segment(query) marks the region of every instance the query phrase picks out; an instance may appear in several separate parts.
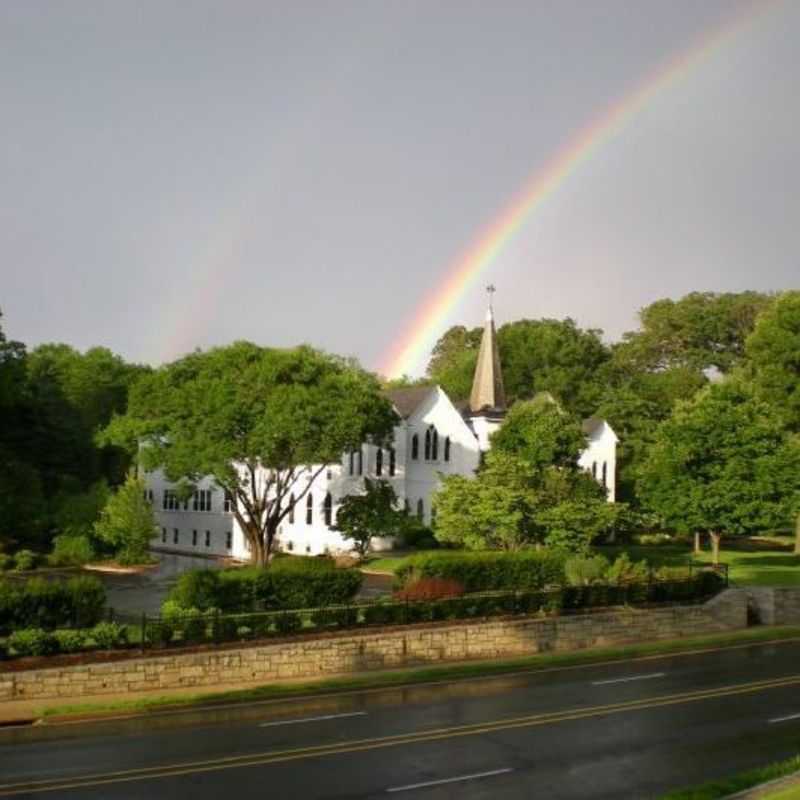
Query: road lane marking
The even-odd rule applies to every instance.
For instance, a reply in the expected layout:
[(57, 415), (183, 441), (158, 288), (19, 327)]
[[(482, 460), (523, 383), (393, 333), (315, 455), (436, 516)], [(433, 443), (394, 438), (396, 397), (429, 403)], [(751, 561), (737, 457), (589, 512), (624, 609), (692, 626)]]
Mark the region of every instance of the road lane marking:
[(597, 681), (592, 682), (592, 686), (598, 686), (619, 683), (662, 678), (666, 676), (666, 673), (661, 672), (644, 675), (627, 677)]
[(760, 692), (775, 688), (786, 688), (800, 685), (800, 674), (781, 678), (653, 697), (599, 706), (580, 707), (560, 712), (552, 712), (439, 729), (425, 730), (403, 734), (278, 751), (271, 751), (192, 762), (186, 762), (79, 776), (0, 784), (0, 797), (93, 787), (111, 784), (175, 777), (328, 756), (346, 754), (530, 727), (540, 726), (628, 712), (639, 711), (706, 700)]
[(773, 724), (798, 719), (800, 719), (800, 712), (795, 714), (789, 715), (772, 719), (769, 720), (769, 724)]
[(392, 787), (385, 790), (389, 793), (393, 793), (407, 791), (427, 787), (466, 781), (489, 777), (513, 772), (513, 768), (503, 768), (495, 770), (459, 776), (443, 779), (417, 783), (398, 787)]
[(345, 718), (360, 716), (364, 716), (368, 713), (362, 710), (357, 712), (343, 713), (304, 718), (283, 720), (261, 723), (260, 722), (259, 727), (269, 727), (294, 724), (322, 721)]

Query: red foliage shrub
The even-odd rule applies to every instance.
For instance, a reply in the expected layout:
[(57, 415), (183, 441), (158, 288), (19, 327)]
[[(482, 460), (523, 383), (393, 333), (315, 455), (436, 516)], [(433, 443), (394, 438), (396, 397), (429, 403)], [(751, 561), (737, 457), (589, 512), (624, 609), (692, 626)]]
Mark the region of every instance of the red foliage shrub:
[(398, 600), (422, 600), (427, 601), (460, 596), (464, 594), (464, 586), (457, 580), (442, 578), (421, 578), (407, 585), (393, 596)]

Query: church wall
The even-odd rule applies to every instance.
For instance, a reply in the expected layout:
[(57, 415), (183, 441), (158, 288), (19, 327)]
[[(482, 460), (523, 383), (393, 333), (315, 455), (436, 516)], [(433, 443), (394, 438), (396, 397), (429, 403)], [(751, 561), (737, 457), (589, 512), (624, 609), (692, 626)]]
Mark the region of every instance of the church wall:
[(603, 422), (602, 427), (588, 438), (588, 448), (582, 453), (579, 459), (579, 465), (592, 474), (601, 484), (603, 477), (603, 465), (606, 464), (606, 484), (609, 502), (615, 502), (616, 484), (616, 448), (617, 438), (608, 424)]

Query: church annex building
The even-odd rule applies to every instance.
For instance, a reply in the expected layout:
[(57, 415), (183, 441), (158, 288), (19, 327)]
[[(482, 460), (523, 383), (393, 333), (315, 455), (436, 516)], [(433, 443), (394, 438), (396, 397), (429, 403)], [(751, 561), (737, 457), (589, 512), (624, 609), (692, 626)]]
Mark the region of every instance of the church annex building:
[[(350, 546), (333, 527), (339, 503), (344, 496), (362, 491), (364, 476), (390, 481), (402, 506), (427, 524), (431, 524), (432, 498), (440, 482), (440, 475), (473, 475), (479, 465), (481, 453), (489, 448), (491, 434), (501, 425), (507, 409), (492, 307), (488, 309), (468, 408), (461, 412), (439, 386), (424, 386), (387, 391), (397, 416), (391, 448), (366, 444), (320, 472), (308, 492), (284, 520), (279, 530), (278, 545), (283, 551), (310, 555), (348, 551)], [(154, 549), (197, 555), (222, 556), (249, 561), (248, 543), (238, 526), (225, 493), (209, 477), (199, 482), (193, 497), (180, 503), (174, 489), (160, 470), (145, 475), (147, 494), (154, 506), (160, 531), (151, 543)], [(610, 503), (615, 501), (616, 447), (618, 439), (607, 421), (592, 417), (583, 423), (588, 445), (578, 463), (606, 487)], [(393, 541), (375, 539), (373, 549), (390, 549)]]

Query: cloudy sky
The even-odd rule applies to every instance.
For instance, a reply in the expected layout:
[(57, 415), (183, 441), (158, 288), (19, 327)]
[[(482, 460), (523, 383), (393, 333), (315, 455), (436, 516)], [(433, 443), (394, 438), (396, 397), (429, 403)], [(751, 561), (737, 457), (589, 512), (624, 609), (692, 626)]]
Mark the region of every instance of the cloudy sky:
[[(780, 289), (800, 286), (800, 3), (718, 0), (538, 0), (503, 2), (441, 0), (142, 2), (5, 0), (0, 6), (0, 301), (6, 334), (30, 344), (64, 340), (82, 349), (100, 343), (133, 360), (159, 363), (192, 349), (244, 338), (272, 346), (309, 342), (377, 368), (462, 252), (566, 141), (654, 70), (740, 13), (745, 19), (738, 33), (653, 97), (615, 136), (590, 154), (487, 267), (484, 277), (495, 284), (498, 319), (572, 316), (582, 325), (603, 328), (609, 340), (635, 326), (637, 309), (655, 299), (700, 290)], [(485, 299), (477, 288), (454, 307), (447, 323), (480, 324)]]

